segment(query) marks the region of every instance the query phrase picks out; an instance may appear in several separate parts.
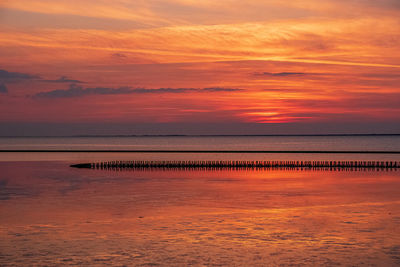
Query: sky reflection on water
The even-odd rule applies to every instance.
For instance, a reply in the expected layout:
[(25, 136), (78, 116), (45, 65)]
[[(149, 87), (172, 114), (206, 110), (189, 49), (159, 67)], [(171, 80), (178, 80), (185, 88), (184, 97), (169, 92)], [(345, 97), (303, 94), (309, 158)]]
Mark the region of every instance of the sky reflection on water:
[(400, 233), (397, 226), (400, 221), (400, 172), (374, 171), (342, 172), (280, 170), (258, 171), (251, 170), (185, 171), (124, 171), (82, 170), (69, 168), (67, 162), (0, 162), (1, 175), (0, 184), (0, 265), (11, 264), (74, 264), (107, 265), (111, 264), (144, 265), (223, 265), (308, 264), (383, 265), (392, 266), (400, 264)]

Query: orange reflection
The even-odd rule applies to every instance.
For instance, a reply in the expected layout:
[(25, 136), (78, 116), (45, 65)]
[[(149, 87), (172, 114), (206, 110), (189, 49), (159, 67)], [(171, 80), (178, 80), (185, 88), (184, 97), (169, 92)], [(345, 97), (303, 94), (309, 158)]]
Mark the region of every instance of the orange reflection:
[[(70, 169), (59, 163), (45, 163), (49, 168), (44, 168), (38, 163), (1, 163), (2, 173), (12, 179), (2, 180), (2, 198), (0, 205), (1, 218), (0, 223), (1, 245), (4, 256), (0, 259), (12, 263), (22, 259), (26, 263), (40, 262), (56, 263), (63, 260), (73, 263), (83, 262), (90, 264), (101, 261), (142, 264), (150, 262), (159, 263), (177, 264), (194, 260), (199, 253), (207, 253), (207, 257), (215, 262), (249, 264), (283, 262), (290, 258), (297, 263), (307, 263), (311, 254), (321, 264), (327, 259), (338, 264), (357, 263), (361, 260), (370, 264), (381, 262), (396, 262), (390, 255), (400, 240), (396, 225), (400, 216), (399, 181), (398, 173), (388, 172), (258, 171), (148, 171), (118, 172)], [(367, 258), (371, 252), (378, 253), (377, 257)], [(207, 259), (203, 257), (196, 260), (201, 263), (206, 263)]]

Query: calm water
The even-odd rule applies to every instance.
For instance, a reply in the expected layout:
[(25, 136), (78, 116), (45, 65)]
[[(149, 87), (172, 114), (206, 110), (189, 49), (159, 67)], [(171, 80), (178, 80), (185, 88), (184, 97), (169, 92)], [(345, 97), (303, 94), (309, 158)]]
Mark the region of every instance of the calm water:
[(71, 149), (76, 150), (304, 150), (345, 150), (396, 151), (400, 151), (400, 135), (396, 136), (251, 136), (210, 136), (212, 137), (200, 136), (138, 137), (72, 137), (63, 138), (61, 137), (45, 138), (0, 138), (0, 149), (42, 149), (67, 150)]
[[(73, 169), (68, 165), (75, 162), (119, 159), (209, 159), (213, 158), (272, 159), (308, 158), (313, 159), (354, 158), (399, 160), (399, 155), (315, 154), (183, 154), (58, 153), (0, 153), (0, 266), (30, 266), (34, 265), (139, 266), (322, 266), (400, 266), (400, 171), (339, 171), (230, 170), (208, 171), (110, 171)], [(381, 137), (231, 137), (227, 138), (217, 137), (202, 138), (196, 137), (84, 138), (0, 138), (0, 149), (170, 149), (301, 150), (399, 150), (399, 136)]]
[[(217, 150), (244, 151), (248, 150), (275, 151), (339, 151), (400, 151), (400, 136), (260, 136), (252, 137), (240, 136), (224, 137), (220, 136), (206, 137), (177, 137), (172, 136), (168, 137), (73, 137), (65, 138), (59, 137), (47, 138), (0, 138), (0, 150), (113, 150), (117, 151), (126, 150)], [(211, 154), (164, 154), (144, 153), (138, 154), (116, 153), (27, 153), (17, 152), (19, 153), (0, 153), (0, 161), (29, 161), (36, 160), (45, 161), (64, 160), (77, 162), (86, 161), (119, 160), (133, 160), (137, 159), (150, 160), (170, 160), (174, 159), (215, 160), (319, 160), (400, 160), (400, 154), (301, 154)]]

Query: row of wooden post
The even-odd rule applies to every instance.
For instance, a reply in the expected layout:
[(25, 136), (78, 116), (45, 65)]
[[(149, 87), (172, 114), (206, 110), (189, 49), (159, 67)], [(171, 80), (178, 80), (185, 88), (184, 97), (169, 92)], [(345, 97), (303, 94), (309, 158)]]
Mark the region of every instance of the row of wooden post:
[(142, 168), (346, 168), (369, 169), (395, 169), (400, 168), (400, 162), (394, 161), (110, 161), (108, 162), (88, 163), (72, 165), (72, 167), (85, 168), (105, 169)]

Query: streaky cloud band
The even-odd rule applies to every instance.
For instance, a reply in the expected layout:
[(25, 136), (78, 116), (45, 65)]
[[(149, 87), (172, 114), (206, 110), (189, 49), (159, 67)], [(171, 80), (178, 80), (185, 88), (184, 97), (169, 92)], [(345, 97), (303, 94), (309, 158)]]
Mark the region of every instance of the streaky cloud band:
[(244, 91), (244, 89), (232, 88), (208, 87), (210, 88), (162, 88), (152, 89), (142, 88), (124, 87), (114, 88), (104, 87), (84, 88), (75, 84), (71, 84), (68, 89), (60, 89), (44, 92), (40, 92), (30, 97), (33, 98), (63, 98), (80, 97), (90, 95), (111, 95), (134, 94), (149, 94), (178, 93), (185, 93), (196, 92), (200, 93), (205, 92), (231, 92)]

